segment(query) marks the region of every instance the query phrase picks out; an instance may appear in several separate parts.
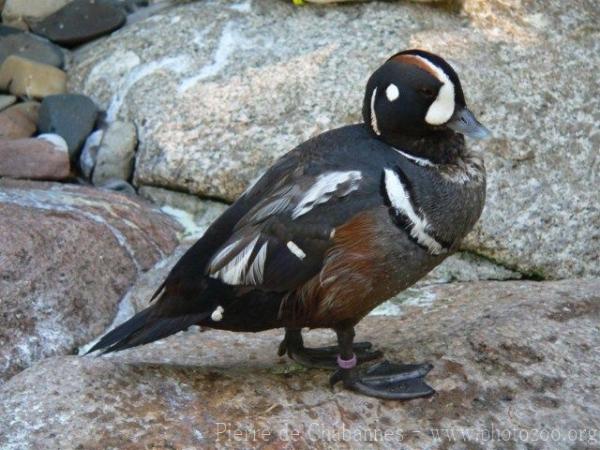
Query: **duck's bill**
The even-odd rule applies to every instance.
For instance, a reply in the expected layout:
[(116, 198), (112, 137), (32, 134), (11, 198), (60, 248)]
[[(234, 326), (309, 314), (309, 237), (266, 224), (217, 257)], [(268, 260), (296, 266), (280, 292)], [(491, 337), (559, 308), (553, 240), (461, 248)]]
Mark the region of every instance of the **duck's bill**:
[(477, 120), (471, 111), (465, 107), (456, 111), (446, 126), (456, 132), (475, 139), (485, 139), (491, 137), (491, 132)]

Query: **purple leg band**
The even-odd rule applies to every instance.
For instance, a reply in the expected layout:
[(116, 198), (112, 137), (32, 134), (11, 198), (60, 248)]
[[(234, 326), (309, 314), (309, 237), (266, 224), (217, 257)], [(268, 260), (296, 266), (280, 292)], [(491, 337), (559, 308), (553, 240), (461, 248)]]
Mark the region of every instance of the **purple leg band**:
[(337, 363), (340, 368), (345, 369), (350, 369), (354, 368), (357, 364), (357, 358), (355, 354), (353, 354), (352, 358), (348, 360), (346, 360), (342, 359), (340, 355), (337, 356)]

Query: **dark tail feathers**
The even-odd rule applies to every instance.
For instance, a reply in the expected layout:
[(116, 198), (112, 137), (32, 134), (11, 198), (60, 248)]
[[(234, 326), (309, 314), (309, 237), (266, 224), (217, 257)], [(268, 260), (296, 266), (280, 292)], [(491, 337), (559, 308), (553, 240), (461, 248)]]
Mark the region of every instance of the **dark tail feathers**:
[(162, 316), (158, 313), (159, 309), (156, 304), (140, 312), (124, 323), (118, 326), (100, 339), (86, 354), (102, 349), (102, 354), (122, 350), (152, 342), (186, 329), (190, 326), (198, 323), (210, 315), (210, 312), (206, 312), (193, 314), (187, 314), (169, 317)]

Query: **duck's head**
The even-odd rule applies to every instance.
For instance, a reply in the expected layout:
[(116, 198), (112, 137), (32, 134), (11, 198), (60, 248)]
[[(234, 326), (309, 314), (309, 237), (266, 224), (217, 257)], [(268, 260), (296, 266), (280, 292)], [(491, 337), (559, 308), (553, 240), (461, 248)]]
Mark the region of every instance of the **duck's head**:
[(374, 72), (368, 81), (363, 104), (363, 117), (365, 122), (379, 138), (391, 144), (405, 137), (425, 137), (456, 133), (479, 139), (488, 137), (490, 133), (475, 117), (467, 107), (459, 78), (451, 66), (441, 57), (422, 50), (406, 50), (393, 56)]

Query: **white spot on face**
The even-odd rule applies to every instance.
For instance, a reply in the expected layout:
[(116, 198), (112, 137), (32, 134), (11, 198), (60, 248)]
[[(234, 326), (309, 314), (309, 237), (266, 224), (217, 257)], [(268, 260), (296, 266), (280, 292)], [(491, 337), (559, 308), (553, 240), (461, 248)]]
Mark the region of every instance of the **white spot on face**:
[(420, 244), (426, 247), (432, 255), (437, 255), (446, 251), (435, 239), (428, 234), (429, 224), (425, 218), (420, 217), (414, 209), (408, 193), (404, 187), (398, 175), (391, 169), (384, 169), (385, 177), (385, 188), (391, 203), (395, 210), (406, 216), (411, 223), (410, 234)]
[(396, 85), (392, 83), (386, 89), (386, 95), (387, 99), (391, 102), (395, 101), (399, 96), (399, 91)]
[(292, 241), (288, 241), (287, 243), (287, 247), (290, 251), (292, 253), (298, 258), (302, 261), (306, 256), (305, 252), (296, 244)]
[(215, 321), (216, 322), (221, 321), (223, 317), (224, 308), (223, 307), (219, 305), (212, 313), (211, 316), (211, 320)]
[(333, 228), (330, 233), (329, 238), (332, 239), (334, 238), (336, 233), (336, 229), (334, 228)]
[(378, 127), (377, 119), (375, 109), (375, 102), (376, 98), (377, 88), (375, 87), (372, 94), (370, 103), (371, 121), (371, 126), (373, 130), (377, 135), (381, 135), (380, 131)]
[(332, 196), (343, 197), (358, 189), (362, 175), (360, 171), (336, 171), (322, 174), (317, 178), (315, 183), (313, 184), (299, 201), (292, 213), (292, 218), (295, 219), (307, 213), (312, 210), (314, 206), (327, 202)]
[(445, 72), (440, 68), (427, 59), (417, 55), (414, 56), (427, 64), (436, 75), (439, 81), (443, 83), (434, 102), (430, 106), (427, 112), (425, 119), (426, 122), (432, 125), (440, 125), (446, 123), (453, 115), (455, 107), (455, 103), (454, 99), (455, 95), (455, 89), (454, 85)]

